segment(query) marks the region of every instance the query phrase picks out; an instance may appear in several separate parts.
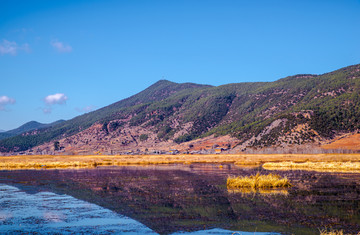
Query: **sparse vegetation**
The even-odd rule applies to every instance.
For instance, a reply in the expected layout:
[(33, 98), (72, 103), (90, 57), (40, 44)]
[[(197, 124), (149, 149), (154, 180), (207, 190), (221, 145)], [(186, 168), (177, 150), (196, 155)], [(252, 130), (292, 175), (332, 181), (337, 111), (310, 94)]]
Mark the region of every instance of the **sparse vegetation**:
[(114, 122), (112, 122), (109, 124), (109, 128), (108, 128), (110, 132), (112, 132), (116, 130), (120, 127), (124, 125), (124, 122), (112, 121)]
[(146, 134), (141, 134), (139, 137), (140, 141), (146, 141), (148, 139), (148, 135)]
[(54, 150), (56, 151), (60, 150), (60, 145), (59, 141), (55, 141), (54, 144)]
[(167, 140), (173, 136), (175, 132), (174, 128), (173, 130), (169, 125), (165, 125), (163, 126), (159, 129), (157, 137), (162, 140), (166, 141)]
[(108, 124), (106, 121), (104, 124), (103, 122), (102, 129), (107, 135), (109, 132), (108, 128)]
[(227, 188), (229, 189), (250, 188), (254, 189), (273, 188), (283, 188), (290, 187), (292, 186), (287, 178), (282, 178), (278, 175), (270, 174), (266, 175), (262, 175), (259, 172), (258, 174), (247, 177), (228, 177), (227, 182)]

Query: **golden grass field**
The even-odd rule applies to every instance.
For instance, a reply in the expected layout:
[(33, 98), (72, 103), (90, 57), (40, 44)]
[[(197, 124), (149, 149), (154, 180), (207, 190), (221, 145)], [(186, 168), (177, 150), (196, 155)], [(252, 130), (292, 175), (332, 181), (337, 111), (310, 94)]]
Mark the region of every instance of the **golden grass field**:
[(186, 155), (179, 155), (117, 155), (119, 156), (104, 155), (30, 155), (8, 156), (0, 157), (0, 169), (30, 169), (53, 168), (89, 168), (98, 166), (125, 165), (141, 165), (164, 164), (180, 164), (203, 163), (233, 163), (237, 165), (257, 166), (268, 162), (273, 163), (289, 162), (298, 163), (311, 162), (316, 163), (323, 162), (327, 163), (342, 162), (350, 162), (358, 165), (360, 161), (360, 154), (240, 154)]
[(269, 162), (265, 163), (262, 165), (264, 169), (272, 170), (276, 169), (277, 170), (289, 170), (294, 169), (307, 170), (311, 170), (325, 172), (360, 172), (360, 162), (354, 162), (350, 161), (346, 162), (309, 162), (297, 163), (290, 161), (291, 162), (285, 161), (287, 162)]

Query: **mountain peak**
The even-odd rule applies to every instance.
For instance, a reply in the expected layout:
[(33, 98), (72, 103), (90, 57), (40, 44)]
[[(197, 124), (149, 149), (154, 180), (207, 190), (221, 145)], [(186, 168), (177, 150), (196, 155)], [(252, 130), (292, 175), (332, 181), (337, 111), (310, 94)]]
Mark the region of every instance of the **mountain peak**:
[(152, 85), (170, 84), (177, 84), (177, 83), (170, 81), (166, 79), (162, 79), (160, 80), (159, 80)]
[(145, 91), (149, 89), (161, 89), (165, 87), (168, 87), (177, 85), (178, 83), (173, 82), (168, 80), (162, 79), (163, 80), (159, 80), (144, 90)]
[(57, 124), (59, 124), (65, 121), (66, 120), (59, 120), (52, 123), (46, 124), (45, 124), (35, 121), (30, 121), (26, 123), (15, 129), (14, 129), (7, 131), (2, 132), (1, 131), (2, 135), (0, 135), (0, 139), (1, 139), (17, 135), (30, 131), (34, 130), (48, 127), (53, 126)]

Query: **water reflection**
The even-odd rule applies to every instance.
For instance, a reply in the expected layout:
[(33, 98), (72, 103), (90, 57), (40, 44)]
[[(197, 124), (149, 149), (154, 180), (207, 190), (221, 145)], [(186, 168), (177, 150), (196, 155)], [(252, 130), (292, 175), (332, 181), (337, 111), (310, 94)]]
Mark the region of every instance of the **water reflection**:
[(40, 232), (47, 233), (73, 234), (78, 233), (106, 234), (111, 233), (144, 234), (155, 234), (150, 229), (138, 222), (125, 216), (120, 215), (102, 207), (77, 199), (67, 195), (59, 195), (49, 192), (41, 192), (34, 194), (29, 194), (9, 185), (0, 184), (0, 233), (36, 233)]
[[(239, 168), (232, 165), (212, 165), (193, 164), (189, 165), (155, 166), (145, 167), (119, 167), (73, 170), (15, 171), (0, 171), (0, 182), (13, 183), (25, 190), (31, 191), (29, 185), (59, 193), (65, 193), (74, 197), (103, 207), (135, 219), (154, 231), (161, 234), (169, 234), (179, 232), (211, 231), (215, 228), (234, 231), (265, 232), (273, 232), (301, 234), (318, 234), (319, 228), (329, 227), (343, 229), (348, 233), (355, 233), (360, 231), (360, 183), (360, 174), (340, 174), (294, 171), (279, 172), (275, 173), (288, 178), (294, 186), (286, 191), (272, 191), (240, 192), (228, 191), (226, 187), (226, 179), (228, 175), (240, 176), (251, 175), (262, 169), (249, 169)], [(49, 214), (49, 218), (60, 219), (55, 216)]]
[(257, 189), (251, 188), (247, 187), (249, 188), (230, 189), (228, 189), (229, 194), (230, 193), (241, 194), (245, 195), (248, 194), (253, 194), (270, 195), (288, 195), (289, 193), (287, 189)]
[(215, 228), (216, 229), (204, 230), (193, 232), (179, 232), (171, 234), (173, 235), (201, 235), (205, 234), (209, 235), (213, 234), (220, 235), (277, 235), (278, 233), (257, 232), (246, 232), (242, 231), (236, 232), (223, 229)]

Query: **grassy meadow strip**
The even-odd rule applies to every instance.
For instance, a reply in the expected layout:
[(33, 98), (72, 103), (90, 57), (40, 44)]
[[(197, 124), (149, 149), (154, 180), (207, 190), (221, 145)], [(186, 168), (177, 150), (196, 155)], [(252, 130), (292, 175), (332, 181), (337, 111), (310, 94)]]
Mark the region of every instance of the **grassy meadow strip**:
[(209, 163), (217, 163), (221, 164), (228, 163), (235, 163), (235, 161), (218, 155), (121, 155), (117, 156), (99, 155), (77, 155), (63, 156), (55, 155), (57, 156), (47, 155), (30, 155), (26, 156), (18, 156), (0, 157), (0, 170), (23, 169), (33, 169), (56, 168), (90, 168), (100, 166), (112, 166), (135, 165), (150, 165), (173, 164)]
[(294, 169), (309, 170), (322, 171), (343, 172), (360, 172), (360, 162), (350, 162), (352, 161), (344, 162), (310, 162), (296, 163), (291, 161), (289, 162), (268, 162), (263, 164), (263, 168), (265, 169), (272, 170), (285, 170)]
[(250, 188), (254, 189), (275, 188), (283, 188), (290, 187), (292, 186), (289, 181), (286, 177), (282, 178), (279, 176), (274, 174), (262, 175), (258, 173), (254, 175), (247, 177), (228, 177), (227, 182), (227, 188), (230, 189)]
[(320, 154), (316, 155), (306, 154), (223, 154), (193, 155), (181, 154), (179, 155), (29, 155), (7, 156), (0, 157), (0, 170), (19, 169), (63, 168), (88, 168), (100, 166), (140, 165), (175, 164), (209, 163), (218, 164), (234, 164), (240, 166), (258, 166), (264, 163), (271, 162), (276, 162), (291, 161), (301, 163), (308, 161), (319, 162), (360, 162), (360, 154)]

